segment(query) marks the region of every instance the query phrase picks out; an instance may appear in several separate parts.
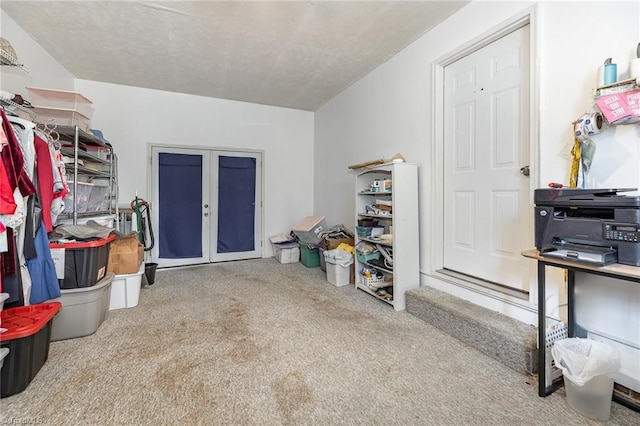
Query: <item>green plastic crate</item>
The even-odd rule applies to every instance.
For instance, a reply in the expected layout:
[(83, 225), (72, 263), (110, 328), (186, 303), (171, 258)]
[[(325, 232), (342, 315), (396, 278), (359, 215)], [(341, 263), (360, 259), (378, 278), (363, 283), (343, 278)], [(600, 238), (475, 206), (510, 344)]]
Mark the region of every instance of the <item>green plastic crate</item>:
[(362, 263), (366, 263), (370, 260), (376, 260), (380, 258), (380, 253), (379, 251), (375, 251), (371, 253), (366, 255), (356, 252), (357, 260)]
[(320, 266), (320, 262), (319, 251), (317, 248), (309, 248), (309, 246), (305, 244), (299, 243), (300, 252), (301, 256), (301, 263), (305, 266), (309, 268), (318, 267)]

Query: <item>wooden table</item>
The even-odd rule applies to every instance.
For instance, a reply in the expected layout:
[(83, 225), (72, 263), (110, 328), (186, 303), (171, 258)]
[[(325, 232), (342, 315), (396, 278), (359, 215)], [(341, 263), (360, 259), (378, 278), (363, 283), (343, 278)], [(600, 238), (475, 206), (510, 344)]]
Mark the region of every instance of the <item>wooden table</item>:
[[(640, 267), (618, 264), (612, 264), (604, 266), (600, 266), (558, 258), (541, 256), (537, 249), (522, 252), (523, 256), (537, 261), (538, 265), (537, 273), (538, 277), (538, 392), (540, 397), (546, 397), (564, 384), (562, 380), (547, 385), (546, 380), (546, 288), (545, 266), (550, 266), (567, 270), (568, 314), (568, 336), (573, 338), (575, 322), (575, 272), (582, 272), (636, 283), (640, 283)], [(640, 409), (640, 404), (619, 398), (615, 393), (613, 399), (637, 411)]]

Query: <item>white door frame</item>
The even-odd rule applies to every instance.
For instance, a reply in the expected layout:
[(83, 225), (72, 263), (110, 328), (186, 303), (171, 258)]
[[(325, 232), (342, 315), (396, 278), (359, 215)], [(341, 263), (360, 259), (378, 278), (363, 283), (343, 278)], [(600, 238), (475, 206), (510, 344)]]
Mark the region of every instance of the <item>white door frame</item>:
[[(530, 201), (533, 209), (533, 190), (539, 186), (539, 175), (538, 104), (538, 81), (537, 40), (539, 36), (535, 22), (535, 6), (529, 9), (492, 29), (433, 62), (432, 67), (432, 120), (433, 124), (431, 162), (431, 190), (430, 205), (435, 206), (444, 206), (444, 70), (446, 66), (475, 51), (480, 49), (507, 34), (526, 25), (530, 25), (530, 113)], [(443, 227), (444, 219), (442, 209), (436, 208), (432, 210), (432, 218), (429, 224), (429, 252), (424, 273), (429, 277), (441, 282), (459, 287), (458, 295), (466, 293), (468, 297), (487, 296), (492, 299), (518, 306), (535, 313), (533, 306), (537, 304), (537, 283), (535, 279), (535, 266), (532, 262), (530, 275), (534, 278), (530, 284), (529, 300), (525, 301), (520, 298), (487, 289), (464, 279), (459, 279), (438, 271), (443, 268), (444, 261), (442, 250), (444, 243)]]
[[(214, 152), (229, 153), (229, 155), (258, 155), (262, 163), (259, 167), (259, 174), (256, 175), (256, 191), (259, 191), (260, 206), (255, 206), (260, 210), (259, 217), (255, 219), (260, 225), (254, 237), (256, 241), (256, 245), (260, 248), (260, 257), (264, 257), (264, 184), (264, 170), (265, 152), (261, 150), (239, 148), (219, 147), (207, 147), (192, 145), (180, 145), (149, 142), (147, 145), (147, 163), (149, 166), (147, 169), (147, 192), (152, 201), (156, 195), (155, 191), (153, 174), (154, 166), (152, 163), (154, 149), (169, 150), (191, 150), (211, 153)], [(207, 256), (206, 263), (210, 263), (211, 254), (210, 250), (213, 243), (211, 239), (213, 238), (211, 228), (207, 226), (207, 232), (209, 236), (209, 244), (202, 248), (207, 251)], [(214, 260), (217, 262), (227, 260), (232, 260), (225, 254), (219, 256)], [(212, 212), (211, 200), (209, 200), (210, 208)], [(207, 193), (211, 193), (210, 188)], [(153, 204), (151, 207), (153, 213)], [(153, 223), (154, 226), (158, 224)]]

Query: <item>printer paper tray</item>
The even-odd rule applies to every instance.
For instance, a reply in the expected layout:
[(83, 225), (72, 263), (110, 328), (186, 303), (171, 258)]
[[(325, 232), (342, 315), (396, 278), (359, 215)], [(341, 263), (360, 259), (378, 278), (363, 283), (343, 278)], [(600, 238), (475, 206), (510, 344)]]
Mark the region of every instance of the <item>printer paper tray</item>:
[(540, 255), (546, 257), (555, 257), (561, 259), (587, 263), (602, 266), (617, 262), (618, 258), (616, 249), (609, 247), (603, 247), (591, 245), (586, 245), (567, 243), (555, 243), (542, 248)]

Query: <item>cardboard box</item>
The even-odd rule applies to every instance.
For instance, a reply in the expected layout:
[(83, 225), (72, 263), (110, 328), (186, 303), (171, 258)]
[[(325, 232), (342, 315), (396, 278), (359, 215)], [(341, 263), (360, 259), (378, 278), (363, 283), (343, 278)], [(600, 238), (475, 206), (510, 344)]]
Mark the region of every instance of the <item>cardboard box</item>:
[(144, 258), (144, 248), (139, 242), (135, 233), (117, 239), (111, 243), (108, 260), (107, 271), (117, 275), (124, 274), (132, 274), (137, 273)]
[(327, 238), (323, 240), (323, 242), (324, 248), (327, 250), (331, 250), (336, 249), (339, 245), (343, 243), (347, 244), (351, 246), (354, 246), (354, 238), (337, 238), (335, 239)]

